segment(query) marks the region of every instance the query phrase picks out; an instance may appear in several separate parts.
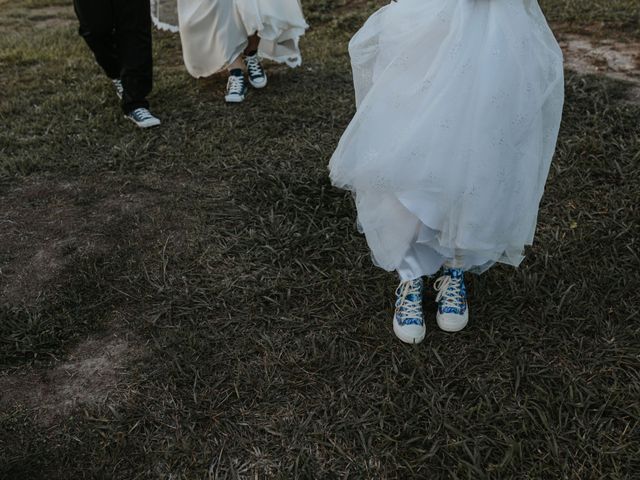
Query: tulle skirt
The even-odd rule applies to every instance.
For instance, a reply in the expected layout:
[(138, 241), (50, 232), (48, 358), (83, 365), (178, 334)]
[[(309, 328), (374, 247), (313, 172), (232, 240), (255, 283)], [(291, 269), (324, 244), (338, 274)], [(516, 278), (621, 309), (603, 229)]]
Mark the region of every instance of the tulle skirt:
[(524, 248), (533, 242), (538, 210), (557, 139), (564, 97), (563, 62), (561, 51), (535, 0), (398, 0), (374, 13), (349, 44), (358, 111), (346, 130), (329, 164), (332, 184), (354, 192), (360, 229), (365, 235), (375, 263), (388, 271), (397, 270), (404, 280), (435, 273), (445, 262), (479, 274), (498, 261), (516, 266), (522, 261)]
[(203, 77), (211, 75), (225, 68), (242, 54), (248, 43), (247, 38), (257, 32), (261, 40), (259, 50), (260, 56), (294, 67), (300, 65), (301, 59), (298, 41), (308, 27), (306, 23), (298, 0), (178, 0), (178, 10), (179, 26), (185, 64), (189, 73), (196, 77)]

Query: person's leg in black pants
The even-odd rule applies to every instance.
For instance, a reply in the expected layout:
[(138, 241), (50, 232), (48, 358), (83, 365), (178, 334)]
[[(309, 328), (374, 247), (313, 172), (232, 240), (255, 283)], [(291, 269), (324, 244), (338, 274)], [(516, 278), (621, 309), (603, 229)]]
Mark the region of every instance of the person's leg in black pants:
[(97, 61), (109, 78), (122, 80), (123, 90), (122, 107), (126, 115), (138, 108), (148, 108), (146, 97), (152, 89), (152, 49), (150, 7), (149, 0), (74, 0), (75, 11), (80, 22), (80, 34), (93, 52)]
[(121, 66), (120, 77), (124, 86), (123, 107), (125, 114), (140, 107), (148, 108), (146, 97), (152, 90), (152, 43), (150, 5), (149, 0), (114, 0), (115, 10), (115, 33)]
[(112, 0), (74, 0), (74, 8), (80, 24), (79, 33), (92, 51), (98, 63), (110, 79), (120, 79), (121, 66), (115, 34), (115, 12)]

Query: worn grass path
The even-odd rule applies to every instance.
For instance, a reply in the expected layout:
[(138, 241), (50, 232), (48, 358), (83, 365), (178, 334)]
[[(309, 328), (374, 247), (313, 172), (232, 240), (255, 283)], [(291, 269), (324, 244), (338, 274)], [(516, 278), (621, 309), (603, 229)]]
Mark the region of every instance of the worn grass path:
[[(521, 269), (499, 267), (469, 280), (472, 320), (468, 330), (453, 336), (438, 331), (432, 318), (425, 343), (412, 348), (398, 344), (389, 328), (395, 277), (372, 267), (364, 240), (355, 230), (351, 198), (329, 185), (325, 165), (354, 109), (346, 43), (376, 2), (302, 1), (313, 28), (304, 41), (305, 66), (294, 71), (273, 65), (269, 89), (252, 93), (245, 105), (229, 107), (221, 101), (225, 78), (191, 79), (182, 67), (178, 37), (160, 33), (155, 36), (156, 82), (151, 101), (164, 126), (149, 132), (136, 130), (121, 118), (113, 93), (76, 35), (73, 14), (66, 0), (0, 1), (0, 478), (7, 479), (399, 478), (507, 478), (632, 479), (640, 469), (639, 256), (640, 106), (628, 101), (628, 85), (601, 77), (567, 73), (567, 105), (557, 153), (541, 210), (537, 240)], [(593, 31), (625, 40), (640, 40), (637, 1), (541, 1), (552, 21), (566, 31)]]

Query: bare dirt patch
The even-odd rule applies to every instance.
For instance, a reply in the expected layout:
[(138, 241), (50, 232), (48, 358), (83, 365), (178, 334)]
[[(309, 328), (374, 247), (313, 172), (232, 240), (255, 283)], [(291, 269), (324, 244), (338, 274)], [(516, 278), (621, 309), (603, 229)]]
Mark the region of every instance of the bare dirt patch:
[(140, 348), (131, 340), (114, 333), (100, 338), (90, 338), (80, 344), (69, 355), (67, 359), (51, 369), (39, 372), (28, 372), (0, 377), (0, 405), (10, 408), (21, 407), (36, 410), (40, 421), (47, 424), (69, 413), (78, 406), (85, 405), (117, 404), (132, 392), (126, 381), (128, 377), (127, 364), (140, 353)]
[(0, 242), (4, 247), (4, 255), (0, 255), (0, 301), (7, 306), (36, 308), (50, 296), (55, 295), (68, 283), (67, 273), (78, 263), (91, 258), (98, 258), (107, 254), (120, 240), (114, 233), (119, 230), (131, 232), (140, 213), (147, 210), (158, 200), (152, 192), (142, 190), (122, 192), (104, 185), (100, 189), (88, 182), (61, 182), (50, 179), (34, 177), (1, 196), (5, 208), (0, 215)]
[(567, 68), (582, 74), (590, 74), (605, 75), (614, 79), (631, 83), (633, 87), (630, 93), (631, 100), (640, 102), (640, 42), (614, 40), (591, 35), (566, 33), (560, 35), (560, 43), (565, 55), (565, 63)]
[(178, 281), (166, 273), (165, 245), (169, 242), (180, 251), (187, 240), (187, 233), (193, 226), (191, 216), (180, 212), (176, 205), (190, 204), (191, 198), (182, 191), (187, 186), (179, 178), (148, 175), (136, 178), (105, 174), (100, 176), (61, 178), (43, 175), (33, 175), (0, 187), (0, 299), (0, 368), (29, 364), (33, 367), (49, 367), (52, 358), (65, 358), (68, 352), (91, 334), (113, 330), (113, 315), (143, 315), (145, 307), (144, 299), (162, 289), (165, 283)]

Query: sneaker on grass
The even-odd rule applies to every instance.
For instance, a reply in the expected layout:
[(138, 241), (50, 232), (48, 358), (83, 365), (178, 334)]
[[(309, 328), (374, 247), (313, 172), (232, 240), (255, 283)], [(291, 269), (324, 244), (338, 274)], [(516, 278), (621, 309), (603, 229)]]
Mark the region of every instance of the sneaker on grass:
[(137, 108), (125, 115), (125, 119), (126, 118), (134, 122), (138, 127), (143, 128), (148, 128), (160, 125), (160, 120), (156, 117), (152, 115), (150, 111), (146, 108)]
[(462, 269), (445, 268), (442, 275), (434, 282), (434, 289), (438, 292), (436, 300), (438, 303), (438, 310), (436, 318), (439, 327), (443, 330), (449, 332), (456, 332), (461, 330), (468, 324), (468, 310), (466, 290), (464, 282), (464, 273)]
[(260, 59), (257, 53), (245, 57), (245, 61), (247, 68), (248, 76), (250, 84), (255, 88), (258, 89), (264, 88), (267, 84), (267, 77), (266, 73), (261, 64)]
[(411, 344), (415, 344), (419, 343), (424, 339), (426, 331), (423, 315), (422, 300), (423, 280), (419, 278), (415, 280), (401, 282), (396, 291), (397, 300), (396, 303), (396, 308), (393, 320), (393, 329), (396, 336), (403, 342)]
[(228, 103), (239, 103), (244, 102), (247, 91), (247, 86), (246, 81), (244, 75), (241, 70), (237, 71), (233, 70), (229, 76), (227, 84), (227, 89), (225, 97), (225, 101)]

